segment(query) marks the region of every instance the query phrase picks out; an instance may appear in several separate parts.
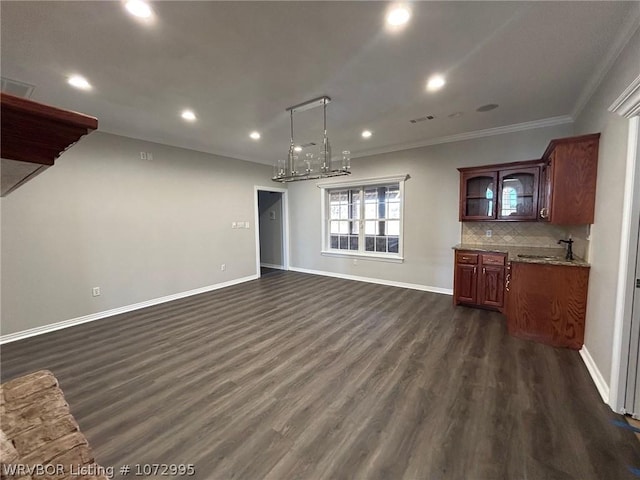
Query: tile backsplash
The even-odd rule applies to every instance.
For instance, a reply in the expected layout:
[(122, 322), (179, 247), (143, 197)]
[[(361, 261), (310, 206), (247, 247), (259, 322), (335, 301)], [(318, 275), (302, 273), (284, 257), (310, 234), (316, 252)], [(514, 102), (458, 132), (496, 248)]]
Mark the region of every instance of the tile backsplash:
[[(537, 222), (462, 222), (462, 243), (480, 245), (513, 245), (533, 247), (562, 247), (557, 243), (559, 239), (567, 239), (570, 234), (574, 241), (573, 250), (575, 255), (587, 261), (589, 225), (569, 226), (560, 226)], [(486, 237), (487, 230), (491, 230), (491, 237)]]

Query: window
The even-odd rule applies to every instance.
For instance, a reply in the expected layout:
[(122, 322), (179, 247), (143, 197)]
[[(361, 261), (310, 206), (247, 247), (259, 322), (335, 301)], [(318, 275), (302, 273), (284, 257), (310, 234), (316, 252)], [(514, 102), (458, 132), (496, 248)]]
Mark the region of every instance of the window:
[(515, 188), (509, 186), (503, 188), (502, 199), (501, 216), (506, 216), (513, 215), (517, 214), (517, 210), (518, 198), (517, 192)]
[(402, 259), (402, 233), (403, 192), (404, 176), (401, 180), (389, 181), (377, 184), (352, 185), (323, 187), (324, 207), (324, 252), (333, 254), (373, 256), (395, 259)]

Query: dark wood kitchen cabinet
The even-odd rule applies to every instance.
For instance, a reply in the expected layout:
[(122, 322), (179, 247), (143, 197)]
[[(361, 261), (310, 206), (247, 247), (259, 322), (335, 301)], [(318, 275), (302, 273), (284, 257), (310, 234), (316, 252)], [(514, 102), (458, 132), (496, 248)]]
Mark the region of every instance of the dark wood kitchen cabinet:
[(529, 161), (479, 167), (460, 168), (460, 203), (459, 220), (464, 221), (484, 221), (488, 220), (511, 221), (537, 221), (540, 168), (540, 160)]
[(498, 172), (495, 170), (477, 169), (470, 169), (461, 173), (460, 196), (460, 220), (492, 220), (496, 218), (496, 199), (498, 179)]
[(98, 128), (98, 120), (93, 117), (35, 102), (29, 99), (18, 97), (0, 92), (0, 108), (2, 119), (2, 125), (0, 143), (2, 147), (2, 157), (0, 163), (0, 196), (5, 196), (55, 163), (56, 158), (83, 136)]
[(462, 251), (456, 251), (455, 258), (454, 287), (454, 303), (500, 310), (503, 306), (504, 296), (504, 282), (506, 254), (497, 253)]
[(504, 313), (507, 318), (508, 331), (513, 336), (557, 347), (564, 347), (578, 350), (583, 346), (584, 336), (589, 270), (589, 266), (573, 266), (515, 262), (511, 262), (507, 270)]
[(594, 220), (595, 200), (599, 140), (600, 134), (592, 134), (583, 136), (552, 140), (543, 156), (543, 164), (541, 168), (541, 183), (538, 216), (539, 220), (562, 225), (592, 224)]

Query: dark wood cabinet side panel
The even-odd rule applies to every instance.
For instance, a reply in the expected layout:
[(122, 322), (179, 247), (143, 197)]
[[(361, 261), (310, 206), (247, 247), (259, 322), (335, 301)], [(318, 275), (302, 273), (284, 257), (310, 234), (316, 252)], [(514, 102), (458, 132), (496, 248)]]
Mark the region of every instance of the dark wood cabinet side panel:
[(514, 262), (511, 266), (511, 277), (506, 310), (509, 333), (517, 337), (536, 341), (554, 346), (580, 349), (584, 340), (587, 292), (589, 269), (580, 267), (532, 264)]
[(584, 340), (585, 321), (586, 315), (589, 272), (589, 268), (578, 268), (576, 272), (572, 272), (570, 281), (564, 283), (566, 290), (564, 307), (567, 312), (566, 321), (563, 326), (563, 330), (561, 336), (568, 344), (569, 348), (578, 349), (582, 347)]

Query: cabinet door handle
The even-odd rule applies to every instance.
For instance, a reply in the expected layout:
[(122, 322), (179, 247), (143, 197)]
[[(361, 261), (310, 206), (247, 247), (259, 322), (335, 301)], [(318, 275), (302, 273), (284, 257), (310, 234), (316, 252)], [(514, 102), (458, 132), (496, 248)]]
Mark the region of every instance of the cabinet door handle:
[(484, 266), (482, 270), (483, 275), (486, 274), (486, 269)]
[(548, 218), (548, 209), (545, 207), (543, 207), (540, 211), (540, 217), (544, 219)]
[(477, 267), (474, 266), (473, 270), (474, 276), (477, 272)]
[(505, 286), (506, 291), (508, 292), (510, 291), (509, 287), (510, 287), (511, 274), (509, 272), (506, 277), (506, 281)]

